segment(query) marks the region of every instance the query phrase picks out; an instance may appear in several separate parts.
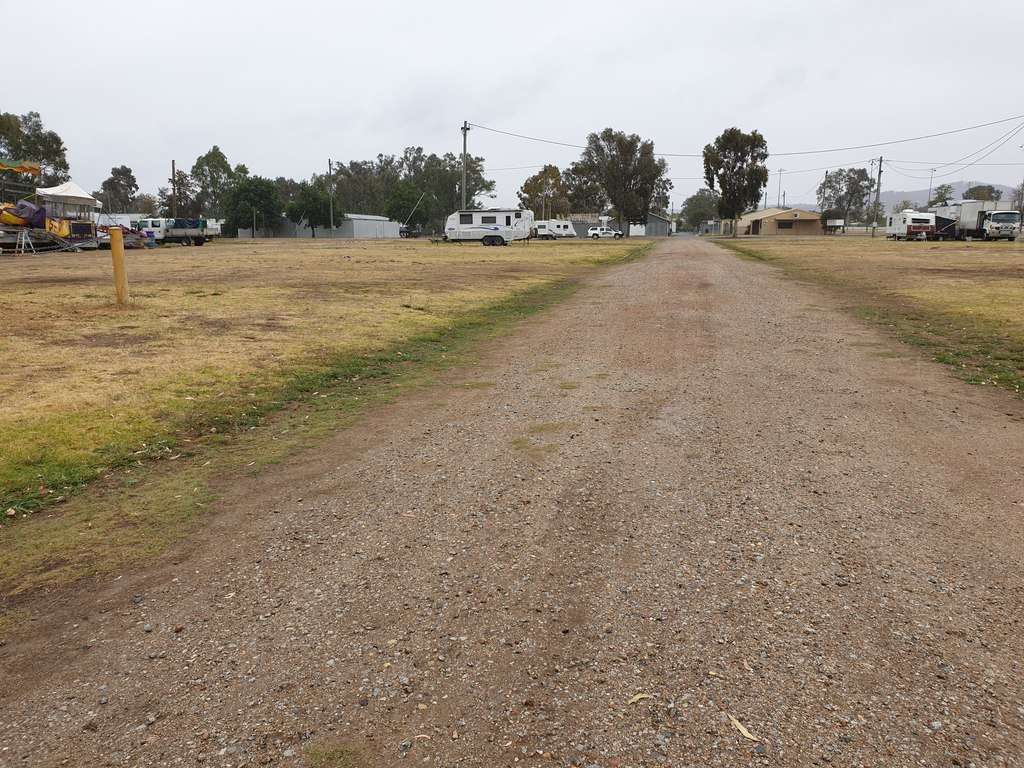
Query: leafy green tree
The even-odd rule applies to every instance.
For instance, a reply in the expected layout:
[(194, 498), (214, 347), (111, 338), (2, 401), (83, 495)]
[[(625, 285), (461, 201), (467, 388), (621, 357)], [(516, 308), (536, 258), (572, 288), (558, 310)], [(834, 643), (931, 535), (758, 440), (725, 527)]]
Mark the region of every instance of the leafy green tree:
[(563, 182), (566, 188), (570, 212), (587, 213), (603, 213), (609, 208), (609, 201), (600, 183), (587, 175), (577, 161), (563, 172)]
[[(757, 205), (768, 179), (768, 171), (765, 165), (768, 155), (767, 142), (756, 129), (746, 134), (737, 127), (727, 129), (703, 150), (704, 174), (709, 190), (719, 192), (718, 211), (721, 218), (735, 220), (747, 210)], [(733, 235), (737, 234), (734, 226)]]
[(0, 154), (14, 159), (35, 161), (40, 164), (42, 172), (38, 182), (40, 186), (54, 186), (70, 180), (69, 166), (66, 156), (66, 148), (61, 138), (56, 132), (46, 129), (38, 112), (30, 111), (23, 115), (15, 115), (11, 113), (0, 113)]
[(1015, 209), (1024, 213), (1024, 181), (1023, 183), (1013, 188), (1013, 204)]
[(518, 193), (519, 201), (523, 208), (533, 210), (539, 217), (542, 213), (548, 218), (558, 217), (566, 215), (570, 212), (570, 204), (568, 190), (562, 174), (556, 165), (544, 165), (541, 170), (526, 179)]
[[(452, 153), (442, 155), (428, 154), (420, 147), (408, 147), (396, 161), (402, 180), (410, 183), (419, 190), (427, 193), (422, 203), (426, 217), (426, 227), (432, 231), (442, 231), (446, 216), (461, 207), (461, 158)], [(467, 195), (469, 208), (481, 207), (478, 198), (493, 194), (495, 183), (484, 175), (484, 158), (470, 155), (467, 164)], [(371, 213), (386, 213), (382, 211), (366, 210)]]
[(251, 228), (255, 219), (257, 228), (274, 231), (278, 228), (283, 210), (279, 189), (273, 180), (257, 176), (245, 176), (237, 177), (226, 191), (223, 200), (223, 207), (226, 219), (226, 227), (229, 234), (236, 233), (239, 228)]
[(279, 176), (274, 179), (274, 183), (278, 189), (282, 205), (285, 210), (290, 203), (297, 201), (304, 182), (298, 181), (291, 178), (283, 177)]
[(131, 212), (141, 213), (150, 216), (156, 216), (159, 209), (159, 205), (156, 196), (148, 193), (140, 193), (135, 195), (130, 205)]
[(972, 185), (963, 192), (962, 199), (968, 200), (991, 201), (997, 201), (1001, 200), (1002, 194), (1002, 190), (998, 189), (989, 183), (984, 185)]
[(205, 215), (219, 219), (223, 213), (222, 206), (223, 197), (235, 174), (225, 155), (215, 144), (208, 152), (198, 157), (192, 167), (190, 174), (195, 186), (195, 201), (198, 208)]
[(111, 169), (111, 175), (102, 182), (100, 190), (93, 192), (93, 197), (102, 202), (106, 211), (111, 213), (126, 212), (134, 212), (131, 206), (139, 187), (131, 167), (123, 165)]
[(718, 214), (719, 195), (709, 189), (702, 189), (686, 199), (683, 204), (680, 213), (681, 220), (689, 230), (697, 230), (704, 222), (714, 219)]
[(931, 198), (928, 202), (928, 206), (936, 206), (943, 205), (953, 199), (954, 190), (951, 184), (941, 184), (934, 188)]
[(391, 219), (415, 228), (425, 228), (429, 220), (426, 203), (426, 196), (409, 181), (403, 180), (397, 185), (385, 207), (385, 215)]
[(202, 215), (201, 208), (196, 198), (197, 189), (194, 181), (188, 173), (182, 170), (177, 170), (173, 178), (169, 178), (167, 187), (158, 188), (158, 204), (161, 216), (170, 217), (176, 215), (181, 218), (195, 218)]
[(667, 162), (655, 156), (653, 141), (643, 140), (637, 135), (606, 128), (600, 133), (590, 133), (580, 159), (573, 167), (574, 172), (599, 184), (620, 218), (624, 232), (628, 235), (628, 222), (636, 220), (644, 220), (652, 210), (667, 206), (668, 192), (672, 185), (666, 176)]
[(297, 224), (304, 221), (312, 232), (312, 237), (316, 238), (316, 228), (329, 224), (329, 199), (327, 191), (322, 184), (310, 182), (302, 182), (294, 199), (286, 206), (286, 215), (288, 219)]
[(841, 218), (848, 224), (854, 221), (862, 221), (875, 220), (874, 203), (868, 204), (876, 183), (865, 168), (851, 168), (831, 171), (826, 178), (817, 188), (818, 203), (824, 219)]

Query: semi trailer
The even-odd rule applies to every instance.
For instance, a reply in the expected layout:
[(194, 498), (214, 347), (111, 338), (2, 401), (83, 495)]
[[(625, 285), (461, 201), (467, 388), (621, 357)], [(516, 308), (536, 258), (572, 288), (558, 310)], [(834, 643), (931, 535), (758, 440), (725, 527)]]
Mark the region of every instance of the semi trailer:
[(1020, 212), (1014, 209), (1010, 202), (992, 201), (963, 200), (944, 205), (930, 208), (929, 212), (935, 214), (936, 222), (934, 239), (987, 240), (1004, 240), (1013, 241), (1019, 236), (1021, 229), (1021, 219)]

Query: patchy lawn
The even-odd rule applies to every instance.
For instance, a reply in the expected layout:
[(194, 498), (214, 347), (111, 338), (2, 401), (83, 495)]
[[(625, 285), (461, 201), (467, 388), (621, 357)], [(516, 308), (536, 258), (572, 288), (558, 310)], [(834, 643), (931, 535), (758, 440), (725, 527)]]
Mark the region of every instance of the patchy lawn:
[(170, 248), (127, 252), (132, 304), (124, 310), (113, 305), (109, 252), (0, 258), (0, 352), (7, 363), (0, 376), (0, 594), (14, 595), (114, 569), (160, 551), (187, 531), (215, 496), (215, 478), (229, 472), (253, 472), (352, 420), (365, 406), (391, 398), (400, 387), (427, 380), (432, 372), (465, 358), (471, 343), (566, 295), (575, 279), (596, 267), (642, 255), (650, 243), (591, 241), (519, 244), (504, 248), (403, 241), (225, 241), (198, 248)]
[(936, 360), (951, 365), (960, 376), (975, 384), (1002, 387), (1024, 397), (1024, 243), (946, 242), (898, 242), (879, 237), (838, 236), (809, 238), (720, 239), (715, 241), (739, 254), (776, 264), (795, 277), (824, 284), (839, 293), (859, 315), (890, 328), (900, 340), (923, 348)]

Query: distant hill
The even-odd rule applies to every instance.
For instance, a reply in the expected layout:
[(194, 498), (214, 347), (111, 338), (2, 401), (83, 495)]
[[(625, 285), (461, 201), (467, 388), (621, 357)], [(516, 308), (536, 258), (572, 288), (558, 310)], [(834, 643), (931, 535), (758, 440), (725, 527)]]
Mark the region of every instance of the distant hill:
[[(884, 185), (885, 180), (883, 176), (883, 188), (880, 198), (887, 212), (895, 204), (904, 199), (909, 200), (920, 206), (924, 206), (927, 202), (928, 192), (928, 187), (914, 190), (885, 190)], [(989, 184), (989, 182), (981, 181), (973, 181), (969, 182), (952, 182), (953, 192), (953, 199), (962, 199), (963, 192), (971, 186)], [(1013, 200), (1013, 188), (1002, 184), (991, 184), (997, 189), (1003, 192), (1002, 200)], [(795, 202), (790, 204), (790, 207), (808, 210), (817, 210), (817, 202)], [(938, 182), (934, 185), (938, 187)]]
[[(927, 187), (915, 190), (900, 190), (886, 191), (883, 178), (883, 189), (881, 195), (881, 202), (886, 206), (886, 210), (890, 209), (892, 205), (904, 199), (910, 200), (915, 203), (922, 206), (927, 203), (928, 191)], [(951, 183), (954, 199), (961, 199), (965, 190), (972, 186), (989, 184), (989, 182), (978, 181)], [(1002, 191), (1004, 200), (1011, 200), (1013, 196), (1013, 188), (1005, 185), (997, 184), (991, 184), (997, 189)], [(934, 185), (938, 187), (938, 182)]]

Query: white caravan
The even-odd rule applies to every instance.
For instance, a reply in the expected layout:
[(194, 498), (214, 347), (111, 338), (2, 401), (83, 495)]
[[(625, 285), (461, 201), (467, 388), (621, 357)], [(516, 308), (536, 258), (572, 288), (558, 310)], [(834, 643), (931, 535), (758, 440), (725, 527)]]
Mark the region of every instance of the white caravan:
[(935, 235), (936, 223), (936, 214), (929, 212), (921, 212), (911, 209), (906, 209), (902, 211), (894, 212), (888, 216), (886, 233), (888, 238), (899, 240), (917, 239), (922, 240), (932, 239)]
[(456, 211), (446, 219), (444, 238), (450, 241), (478, 241), (485, 245), (505, 245), (516, 240), (523, 240), (531, 238), (534, 225), (534, 215), (532, 211), (519, 209), (481, 209)]
[(552, 219), (550, 220), (540, 220), (536, 222), (537, 237), (540, 239), (546, 239), (550, 240), (566, 238), (573, 238), (577, 236), (575, 229), (572, 223), (565, 220)]

